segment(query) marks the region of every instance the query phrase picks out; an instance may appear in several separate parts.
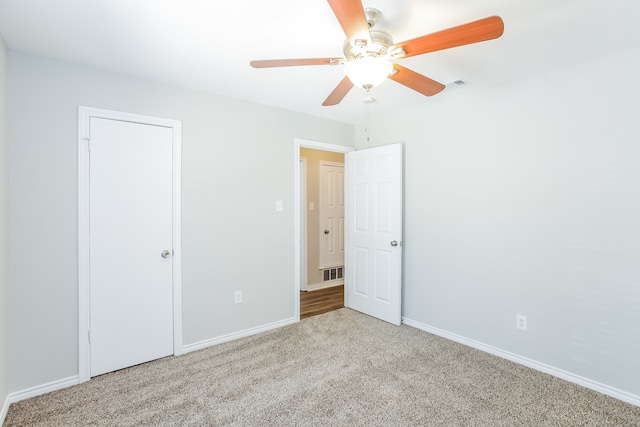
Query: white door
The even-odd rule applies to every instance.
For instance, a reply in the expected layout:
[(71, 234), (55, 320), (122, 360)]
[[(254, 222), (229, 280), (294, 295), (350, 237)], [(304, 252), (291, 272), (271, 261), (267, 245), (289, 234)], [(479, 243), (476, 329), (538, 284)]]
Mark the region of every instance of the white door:
[(94, 376), (173, 354), (172, 211), (172, 128), (93, 117), (90, 121), (89, 184), (89, 236), (90, 348), (90, 373)]
[(321, 269), (326, 268), (340, 266), (344, 265), (344, 164), (324, 162), (320, 166), (320, 252), (320, 260), (319, 265)]
[(347, 196), (346, 215), (345, 306), (397, 325), (401, 324), (402, 203), (402, 144), (395, 144), (346, 153), (346, 188)]

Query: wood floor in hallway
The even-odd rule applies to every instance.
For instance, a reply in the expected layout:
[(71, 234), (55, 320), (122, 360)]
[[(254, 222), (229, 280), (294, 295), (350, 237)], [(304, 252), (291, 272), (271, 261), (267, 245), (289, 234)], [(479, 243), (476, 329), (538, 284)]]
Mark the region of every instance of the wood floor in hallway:
[(344, 285), (343, 285), (312, 291), (300, 292), (300, 317), (301, 319), (335, 310), (344, 307)]

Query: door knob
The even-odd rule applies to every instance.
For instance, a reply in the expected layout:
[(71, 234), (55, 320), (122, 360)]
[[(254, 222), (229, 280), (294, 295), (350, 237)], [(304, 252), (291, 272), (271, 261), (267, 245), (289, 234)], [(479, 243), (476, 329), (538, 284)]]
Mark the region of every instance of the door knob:
[(324, 234), (327, 235), (329, 234), (329, 230), (324, 230)]
[(391, 241), (390, 244), (393, 248), (394, 247), (398, 246), (398, 242), (395, 240), (393, 241)]
[(164, 258), (168, 258), (170, 255), (171, 254), (170, 251), (166, 250), (164, 250), (163, 252), (162, 250), (161, 256)]

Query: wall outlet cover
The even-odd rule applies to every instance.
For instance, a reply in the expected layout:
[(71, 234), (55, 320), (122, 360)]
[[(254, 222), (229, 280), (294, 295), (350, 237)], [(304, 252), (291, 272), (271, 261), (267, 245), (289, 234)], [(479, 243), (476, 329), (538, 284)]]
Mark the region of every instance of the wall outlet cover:
[(523, 331), (527, 331), (528, 329), (528, 325), (527, 316), (523, 315), (517, 315), (516, 318), (516, 328)]

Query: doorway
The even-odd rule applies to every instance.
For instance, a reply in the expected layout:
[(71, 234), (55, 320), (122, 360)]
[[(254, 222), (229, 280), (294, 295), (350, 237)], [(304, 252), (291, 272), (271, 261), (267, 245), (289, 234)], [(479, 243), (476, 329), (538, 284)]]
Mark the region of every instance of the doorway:
[(94, 376), (158, 358), (182, 352), (180, 257), (180, 151), (181, 123), (177, 121), (83, 107), (79, 111), (79, 333), (79, 381), (85, 381)]
[(344, 154), (335, 152), (306, 148), (300, 148), (301, 177), (300, 181), (301, 197), (301, 268), (300, 319), (334, 310), (344, 306)]
[[(320, 244), (325, 228), (321, 229), (320, 218), (320, 166), (323, 161), (335, 164), (344, 164), (344, 154), (355, 149), (350, 147), (299, 139), (295, 139), (295, 145), (296, 184), (294, 193), (295, 199), (296, 239), (295, 261), (296, 275), (295, 298), (295, 314), (297, 319), (301, 319), (301, 289), (308, 289), (303, 302), (315, 305), (310, 311), (324, 310), (324, 306), (344, 306), (344, 262), (339, 265), (327, 265), (320, 269)], [(308, 194), (303, 187), (305, 182), (309, 188), (315, 188), (314, 194)], [(303, 225), (306, 223), (310, 232), (305, 235)], [(306, 268), (307, 273), (305, 282), (305, 277), (301, 277)], [(306, 180), (302, 173), (306, 170)], [(340, 299), (340, 303), (335, 302)]]
[(307, 148), (301, 148), (300, 153), (306, 173), (301, 182), (301, 200), (306, 203), (301, 203), (301, 222), (302, 244), (306, 244), (302, 249), (301, 269), (306, 266), (306, 277), (300, 278), (305, 286), (301, 286), (301, 290), (312, 291), (340, 285), (344, 282), (344, 155), (340, 153)]

